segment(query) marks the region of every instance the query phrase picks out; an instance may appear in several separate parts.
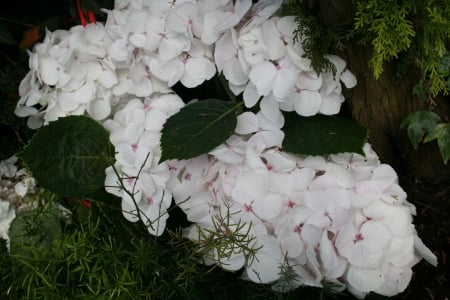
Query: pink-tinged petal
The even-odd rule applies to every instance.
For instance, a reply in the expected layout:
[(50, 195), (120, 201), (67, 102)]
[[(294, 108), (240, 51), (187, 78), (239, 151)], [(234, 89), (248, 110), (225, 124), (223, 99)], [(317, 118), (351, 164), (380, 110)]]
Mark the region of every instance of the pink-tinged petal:
[(380, 222), (368, 221), (362, 225), (360, 230), (354, 235), (352, 240), (348, 242), (353, 244), (353, 250), (350, 256), (347, 258), (352, 265), (364, 268), (376, 268), (384, 261), (392, 240), (392, 233), (388, 227)]
[(272, 236), (267, 235), (258, 236), (254, 247), (255, 249), (262, 248), (257, 251), (255, 259), (250, 261), (247, 267), (247, 275), (252, 282), (263, 283), (267, 283), (272, 282), (276, 280), (280, 277), (280, 267), (283, 261), (282, 255), (276, 239)]
[(277, 60), (283, 58), (285, 51), (285, 46), (284, 42), (281, 37), (281, 35), (277, 27), (276, 21), (279, 19), (275, 18), (271, 18), (262, 24), (262, 33), (263, 41), (266, 47), (267, 52), (269, 60)]
[(320, 242), (319, 253), (323, 268), (326, 270), (326, 274), (328, 278), (337, 278), (341, 277), (344, 273), (347, 265), (347, 262), (341, 257), (337, 255), (336, 250), (332, 242), (328, 236), (328, 231), (325, 230), (322, 235)]
[(411, 268), (407, 267), (401, 268), (396, 267), (392, 265), (388, 265), (384, 275), (384, 281), (382, 285), (373, 291), (376, 293), (384, 296), (391, 297), (403, 292), (407, 287), (411, 280), (413, 274)]
[(193, 2), (186, 2), (176, 6), (175, 8), (170, 10), (167, 16), (166, 23), (167, 29), (179, 33), (185, 33), (189, 28), (192, 24), (193, 19), (195, 18), (198, 12), (198, 7), (197, 3)]
[(236, 133), (244, 135), (258, 131), (259, 127), (259, 124), (257, 116), (254, 113), (250, 112), (245, 112), (237, 116), (237, 125), (235, 131)]
[(293, 40), (294, 31), (297, 29), (297, 24), (295, 20), (295, 16), (285, 16), (280, 18), (277, 22), (277, 26), (279, 31), (282, 35), (280, 38), (287, 44), (292, 44)]
[(193, 88), (199, 85), (205, 81), (211, 79), (215, 75), (216, 71), (215, 65), (208, 59), (203, 57), (196, 58), (192, 57), (187, 60), (185, 66), (185, 70), (180, 80), (183, 85), (189, 88)]
[(272, 91), (272, 87), (274, 83), (274, 79), (277, 73), (276, 67), (271, 63), (267, 61), (264, 61), (253, 66), (249, 74), (250, 80), (255, 84), (258, 94), (262, 96), (266, 96)]
[(256, 105), (260, 97), (260, 96), (257, 91), (256, 87), (252, 82), (248, 82), (248, 83), (244, 90), (243, 95), (244, 104), (246, 108), (250, 108)]
[(347, 271), (346, 278), (348, 282), (352, 287), (361, 292), (368, 292), (372, 291), (381, 287), (384, 281), (384, 275), (381, 269), (377, 269), (361, 268), (353, 266), (350, 266)]
[(298, 115), (305, 116), (305, 117), (310, 116), (316, 115), (319, 111), (322, 102), (322, 98), (319, 92), (315, 91), (305, 90), (300, 91), (295, 94), (297, 95), (294, 99), (294, 108)]
[(264, 159), (265, 159), (267, 164), (273, 171), (284, 172), (288, 172), (293, 170), (296, 166), (296, 161), (290, 157), (279, 151), (272, 149), (271, 150), (267, 150), (263, 155)]
[(400, 206), (392, 205), (388, 204), (383, 201), (376, 201), (371, 204), (363, 208), (363, 213), (368, 217), (374, 220), (378, 220), (388, 226), (394, 235), (400, 237), (405, 237), (409, 236), (412, 232), (412, 217), (409, 210), (408, 206)]
[(259, 171), (253, 170), (255, 171), (246, 171), (239, 174), (236, 180), (236, 184), (232, 192), (232, 196), (233, 200), (239, 203), (243, 204), (247, 204), (253, 201), (258, 201), (265, 198), (268, 185), (268, 179), (267, 174)]
[(278, 72), (274, 78), (273, 87), (273, 94), (276, 99), (284, 99), (288, 97), (294, 91), (294, 87), (298, 80), (298, 71), (289, 59), (285, 58), (278, 63), (277, 68)]
[(48, 57), (42, 57), (39, 61), (39, 72), (43, 82), (48, 85), (56, 85), (59, 79), (59, 70), (61, 67), (55, 59)]
[(279, 216), (281, 212), (284, 205), (284, 197), (278, 194), (273, 193), (269, 193), (264, 197), (260, 198), (254, 201), (252, 208), (253, 212), (260, 218), (264, 220), (272, 220)]

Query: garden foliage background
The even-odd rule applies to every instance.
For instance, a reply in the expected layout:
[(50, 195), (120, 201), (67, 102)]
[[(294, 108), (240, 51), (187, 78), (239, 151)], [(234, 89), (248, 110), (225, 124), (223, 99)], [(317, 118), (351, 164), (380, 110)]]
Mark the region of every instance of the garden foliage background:
[[(303, 29), (312, 36), (311, 50), (337, 53), (346, 59), (349, 69), (358, 77), (358, 85), (346, 94), (347, 101), (342, 110), (341, 116), (354, 119), (370, 130), (369, 139), (383, 162), (391, 164), (399, 174), (400, 184), (408, 194), (408, 200), (417, 206), (418, 214), (414, 222), (422, 240), (438, 257), (439, 265), (435, 268), (423, 262), (414, 267), (414, 277), (407, 290), (394, 299), (444, 299), (449, 297), (448, 267), (450, 194), (450, 164), (444, 164), (445, 155), (436, 140), (426, 143), (421, 142), (426, 132), (417, 133), (415, 143), (410, 143), (405, 123), (401, 125), (409, 113), (416, 111), (434, 111), (444, 123), (449, 121), (449, 100), (445, 88), (440, 90), (432, 84), (440, 79), (427, 74), (424, 78), (420, 63), (413, 68), (408, 62), (425, 56), (418, 49), (437, 45), (417, 45), (417, 38), (428, 33), (408, 33), (408, 26), (400, 31), (411, 44), (398, 47), (385, 36), (383, 46), (392, 52), (374, 52), (374, 25), (377, 21), (365, 16), (366, 10), (359, 8), (359, 30), (352, 32), (347, 29), (355, 25), (356, 8), (352, 1), (293, 1), (292, 11), (304, 17), (305, 23)], [(89, 209), (82, 205), (82, 199), (57, 199), (76, 212), (75, 222), (69, 225), (61, 225), (58, 221), (48, 223), (48, 219), (57, 219), (50, 209), (22, 222), (30, 222), (30, 230), (41, 231), (42, 235), (34, 235), (40, 246), (21, 249), (22, 256), (12, 260), (7, 256), (4, 245), (0, 243), (0, 299), (36, 298), (62, 299), (76, 295), (85, 299), (97, 294), (97, 298), (144, 298), (151, 294), (156, 300), (173, 298), (198, 299), (205, 296), (211, 299), (304, 299), (352, 298), (346, 294), (334, 295), (327, 289), (300, 289), (284, 294), (277, 294), (268, 288), (238, 279), (234, 274), (197, 264), (193, 246), (186, 242), (181, 242), (176, 228), (184, 222), (180, 216), (178, 224), (171, 223), (169, 227), (172, 231), (156, 239), (149, 236), (144, 228), (125, 221), (115, 207), (119, 202), (107, 206), (93, 205)], [(26, 127), (25, 120), (17, 117), (13, 114), (18, 98), (18, 85), (28, 70), (28, 58), (26, 50), (43, 37), (45, 28), (52, 30), (70, 27), (79, 23), (75, 1), (65, 0), (27, 1), (16, 0), (0, 11), (0, 160), (6, 159), (21, 149), (34, 133)], [(112, 7), (112, 0), (83, 1), (87, 9), (95, 11), (99, 21), (103, 19), (98, 7)], [(423, 1), (430, 6), (447, 5), (443, 15), (447, 25), (444, 31), (444, 49), (448, 47), (449, 15), (447, 1)], [(55, 249), (49, 251), (44, 238), (59, 236)], [(409, 11), (413, 28), (421, 19), (417, 12)], [(382, 9), (373, 5), (374, 1), (356, 1), (368, 9)], [(46, 192), (35, 197), (50, 199), (58, 197)], [(112, 202), (110, 195), (100, 194), (96, 198)], [(435, 22), (437, 27), (429, 30), (437, 33), (443, 25)], [(382, 296), (370, 295), (367, 299), (382, 299)], [(444, 78), (448, 77), (449, 60), (446, 71)], [(313, 44), (321, 39), (323, 44)], [(448, 93), (448, 83), (444, 83)]]

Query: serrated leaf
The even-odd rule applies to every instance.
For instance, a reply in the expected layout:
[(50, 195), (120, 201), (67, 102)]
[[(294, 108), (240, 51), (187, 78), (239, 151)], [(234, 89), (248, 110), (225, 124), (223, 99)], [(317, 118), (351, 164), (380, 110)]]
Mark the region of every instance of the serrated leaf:
[(424, 141), (424, 142), (428, 142), (436, 139), (440, 150), (440, 152), (445, 164), (447, 164), (447, 163), (450, 158), (450, 123), (440, 123), (442, 124), (437, 124), (430, 133), (425, 136)]
[(285, 124), (284, 128), (285, 136), (283, 143), (283, 150), (296, 154), (307, 155), (324, 155), (348, 152), (363, 154), (363, 147), (367, 139), (368, 130), (351, 120), (345, 119), (335, 116), (330, 116), (318, 115), (311, 117), (302, 117), (294, 113), (285, 114)]
[(109, 134), (99, 123), (87, 117), (81, 116), (70, 116), (61, 118), (40, 129), (35, 135), (30, 142), (17, 156), (24, 161), (34, 177), (42, 187), (63, 196), (83, 197), (104, 186), (105, 168), (113, 163), (113, 147), (109, 141)]
[(440, 120), (439, 115), (430, 111), (417, 111), (412, 113), (411, 113), (401, 122), (400, 127), (402, 128), (407, 127), (408, 136), (414, 148), (417, 149), (418, 143), (421, 142), (425, 135), (433, 130), (433, 129)]
[(161, 162), (170, 159), (187, 159), (195, 157), (208, 152), (225, 141), (234, 131), (237, 123), (236, 110), (239, 105), (217, 99), (206, 99), (195, 103), (189, 104), (181, 109), (178, 113), (170, 117), (164, 125), (162, 132), (161, 143), (162, 153)]

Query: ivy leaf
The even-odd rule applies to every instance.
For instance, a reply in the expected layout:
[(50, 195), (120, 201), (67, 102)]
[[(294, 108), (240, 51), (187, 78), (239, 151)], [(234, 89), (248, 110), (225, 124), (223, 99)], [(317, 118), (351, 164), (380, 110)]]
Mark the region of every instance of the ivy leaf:
[(188, 159), (206, 153), (222, 143), (234, 132), (237, 123), (236, 112), (237, 106), (242, 105), (217, 99), (206, 99), (195, 103), (189, 104), (181, 109), (178, 113), (170, 117), (163, 126), (161, 141), (162, 155), (160, 162), (170, 159)]
[(437, 114), (430, 111), (418, 111), (411, 113), (406, 117), (403, 120), (400, 125), (401, 128), (407, 127), (408, 136), (414, 148), (417, 149), (418, 143), (421, 142), (425, 135), (425, 134), (429, 133), (434, 129), (436, 125), (441, 119)]
[(81, 116), (70, 116), (59, 119), (40, 129), (34, 136), (29, 143), (17, 156), (23, 160), (39, 184), (44, 188), (62, 196), (84, 197), (104, 186), (105, 168), (113, 163), (113, 147), (109, 141), (109, 134), (99, 123), (87, 117)]
[(437, 142), (443, 159), (445, 164), (447, 164), (447, 163), (450, 158), (450, 123), (440, 123), (435, 126), (425, 137), (423, 142), (428, 142), (437, 139)]
[(284, 128), (285, 136), (283, 144), (283, 150), (296, 154), (307, 155), (324, 155), (348, 152), (363, 154), (363, 147), (366, 142), (368, 133), (366, 129), (359, 125), (354, 121), (334, 116), (317, 115), (312, 117), (303, 117), (299, 116), (295, 113), (289, 113), (285, 115), (285, 124)]

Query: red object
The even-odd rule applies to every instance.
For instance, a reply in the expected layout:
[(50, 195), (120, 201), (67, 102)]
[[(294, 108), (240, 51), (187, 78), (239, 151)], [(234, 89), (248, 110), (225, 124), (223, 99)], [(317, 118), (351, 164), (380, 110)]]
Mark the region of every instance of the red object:
[(81, 202), (81, 204), (87, 208), (90, 208), (91, 204), (88, 200), (84, 199), (82, 199)]
[(82, 26), (85, 27), (86, 27), (88, 23), (86, 19), (86, 17), (88, 18), (90, 23), (96, 23), (96, 19), (94, 13), (91, 11), (84, 11), (81, 6), (81, 0), (77, 0), (77, 6), (78, 12)]

